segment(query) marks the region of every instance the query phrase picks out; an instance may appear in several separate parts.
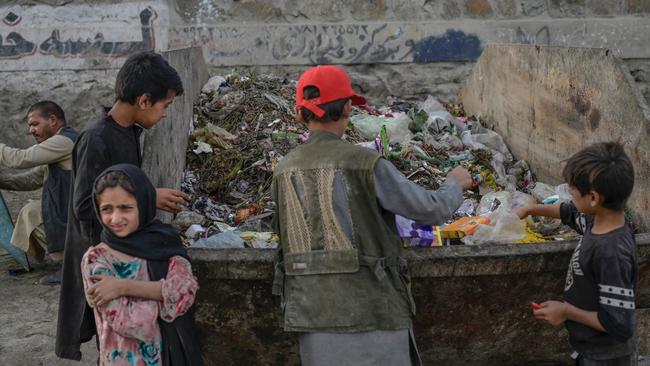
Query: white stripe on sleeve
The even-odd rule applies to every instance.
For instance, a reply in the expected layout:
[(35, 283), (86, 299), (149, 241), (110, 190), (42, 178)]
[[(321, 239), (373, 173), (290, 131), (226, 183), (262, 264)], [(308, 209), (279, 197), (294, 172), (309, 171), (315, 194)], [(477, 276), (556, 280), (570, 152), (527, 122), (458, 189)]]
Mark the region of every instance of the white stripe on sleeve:
[(612, 298), (604, 297), (600, 296), (600, 304), (615, 307), (626, 309), (635, 309), (635, 303), (631, 301), (626, 301)]
[(599, 291), (602, 293), (609, 294), (613, 294), (625, 297), (634, 297), (634, 291), (631, 289), (613, 286), (608, 285), (598, 284), (599, 288)]

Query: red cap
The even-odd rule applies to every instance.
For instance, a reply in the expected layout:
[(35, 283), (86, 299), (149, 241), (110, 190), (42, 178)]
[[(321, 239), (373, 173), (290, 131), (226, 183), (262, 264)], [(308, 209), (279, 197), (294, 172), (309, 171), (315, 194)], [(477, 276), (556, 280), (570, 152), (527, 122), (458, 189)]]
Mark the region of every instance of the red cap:
[[(296, 105), (300, 108), (304, 107), (310, 110), (318, 117), (322, 117), (326, 112), (317, 105), (329, 103), (341, 99), (350, 98), (353, 105), (361, 105), (366, 104), (366, 100), (362, 97), (357, 95), (352, 88), (348, 74), (342, 69), (336, 66), (329, 65), (314, 67), (304, 72), (298, 81), (296, 93)], [(313, 86), (319, 89), (320, 96), (312, 99), (303, 99), (303, 89), (308, 86)]]

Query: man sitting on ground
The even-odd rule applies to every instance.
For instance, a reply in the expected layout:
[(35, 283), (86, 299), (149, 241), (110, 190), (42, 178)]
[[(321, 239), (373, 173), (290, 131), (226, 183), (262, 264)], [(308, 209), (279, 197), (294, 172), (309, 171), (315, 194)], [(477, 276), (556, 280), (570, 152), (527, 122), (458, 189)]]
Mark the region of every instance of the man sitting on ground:
[[(42, 187), (42, 199), (28, 202), (19, 213), (11, 240), (12, 244), (37, 260), (42, 261), (47, 253), (53, 261), (62, 261), (66, 232), (70, 186), (70, 172), (72, 165), (72, 150), (78, 134), (75, 130), (67, 126), (63, 110), (56, 103), (49, 101), (42, 101), (30, 106), (26, 119), (29, 133), (35, 138), (37, 144), (25, 149), (12, 148), (0, 142), (0, 167), (22, 169), (18, 172), (0, 172), (0, 189), (19, 191), (31, 191)], [(58, 284), (61, 280), (61, 268), (55, 273), (41, 278), (41, 284)]]

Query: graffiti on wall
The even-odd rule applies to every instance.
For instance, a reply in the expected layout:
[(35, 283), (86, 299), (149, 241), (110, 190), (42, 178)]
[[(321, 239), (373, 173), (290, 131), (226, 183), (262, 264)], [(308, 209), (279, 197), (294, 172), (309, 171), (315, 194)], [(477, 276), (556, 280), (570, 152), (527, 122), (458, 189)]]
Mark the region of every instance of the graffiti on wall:
[(650, 19), (639, 19), (556, 20), (552, 22), (524, 20), (465, 22), (384, 22), (319, 24), (233, 25), (208, 24), (172, 26), (169, 33), (170, 47), (178, 47), (191, 44), (203, 46), (208, 63), (213, 65), (306, 64), (339, 63), (347, 64), (370, 63), (474, 61), (478, 58), (484, 46), (490, 43), (502, 43), (609, 48), (626, 57), (650, 57), (650, 38), (637, 36), (650, 32)]
[(242, 27), (229, 26), (195, 26), (172, 28), (170, 43), (174, 46), (190, 38), (192, 44), (206, 46), (208, 62), (216, 64), (227, 64), (232, 58), (243, 64), (265, 63), (326, 64), (341, 63), (396, 62), (466, 61), (477, 59), (481, 51), (481, 40), (474, 34), (451, 28), (429, 32), (425, 29), (409, 27), (391, 23), (373, 23), (369, 24), (332, 24)]
[(431, 62), (454, 61), (470, 61), (475, 60), (481, 55), (481, 40), (475, 35), (468, 35), (461, 31), (455, 30), (448, 30), (445, 34), (438, 37), (430, 36), (412, 44), (413, 54), (413, 58), (415, 62)]
[(11, 32), (3, 39), (1, 34), (0, 37), (0, 59), (15, 59), (34, 54), (36, 50), (36, 44), (32, 42), (25, 39), (20, 33), (16, 32)]
[[(51, 35), (39, 43), (35, 40), (30, 40), (17, 31), (10, 32), (3, 38), (0, 33), (0, 59), (18, 59), (38, 54), (60, 58), (97, 56), (112, 57), (124, 57), (135, 52), (155, 49), (155, 39), (153, 23), (158, 16), (152, 7), (147, 7), (139, 13), (140, 25), (142, 39), (138, 41), (112, 41), (106, 38), (102, 32), (97, 32), (92, 38), (62, 39), (59, 28), (52, 30)], [(11, 27), (20, 24), (21, 17), (13, 12), (9, 12), (3, 19), (3, 23)]]

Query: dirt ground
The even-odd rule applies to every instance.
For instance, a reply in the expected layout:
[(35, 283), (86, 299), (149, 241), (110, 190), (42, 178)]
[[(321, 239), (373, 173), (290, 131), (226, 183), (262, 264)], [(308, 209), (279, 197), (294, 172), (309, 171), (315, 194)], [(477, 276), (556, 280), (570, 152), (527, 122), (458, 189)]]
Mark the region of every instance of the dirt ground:
[(10, 268), (19, 268), (15, 261), (0, 249), (0, 325), (0, 365), (7, 366), (85, 366), (96, 365), (97, 352), (94, 340), (83, 345), (82, 350), (83, 358), (82, 362), (69, 361), (60, 359), (54, 354), (57, 315), (59, 295), (59, 286), (45, 286), (38, 284), (38, 280), (44, 275), (53, 272), (56, 268), (40, 268), (28, 273), (12, 276), (8, 274)]
[[(4, 250), (0, 249), (0, 325), (0, 366), (96, 366), (97, 352), (94, 340), (83, 345), (82, 350), (83, 358), (81, 362), (62, 360), (55, 355), (54, 351), (59, 294), (59, 286), (45, 286), (38, 284), (39, 278), (57, 269), (53, 267), (47, 268), (41, 267), (35, 269), (31, 272), (14, 276), (9, 275), (9, 269), (21, 268)], [(41, 191), (27, 192), (13, 192), (1, 191), (11, 214), (14, 220), (22, 206), (28, 199), (38, 199)]]

